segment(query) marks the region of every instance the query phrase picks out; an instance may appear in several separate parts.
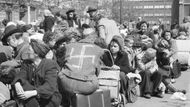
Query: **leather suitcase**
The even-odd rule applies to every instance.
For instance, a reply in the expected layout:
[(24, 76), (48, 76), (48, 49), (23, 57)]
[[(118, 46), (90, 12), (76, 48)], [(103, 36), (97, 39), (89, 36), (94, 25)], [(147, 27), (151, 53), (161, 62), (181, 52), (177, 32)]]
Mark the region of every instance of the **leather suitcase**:
[(110, 92), (109, 90), (105, 90), (99, 89), (93, 93), (89, 95), (76, 94), (71, 100), (71, 103), (72, 107), (111, 107), (111, 103)]

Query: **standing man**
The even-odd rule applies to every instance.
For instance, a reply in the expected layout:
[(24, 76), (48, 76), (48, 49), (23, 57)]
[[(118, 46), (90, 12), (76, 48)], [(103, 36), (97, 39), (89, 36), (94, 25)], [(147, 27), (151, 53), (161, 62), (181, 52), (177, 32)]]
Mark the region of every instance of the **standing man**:
[(97, 12), (97, 9), (93, 7), (88, 7), (88, 9), (87, 13), (88, 13), (90, 17), (89, 26), (92, 28), (96, 28), (96, 23), (93, 19)]
[(121, 36), (120, 33), (119, 29), (116, 22), (114, 20), (110, 19), (107, 18), (103, 16), (104, 15), (97, 12), (95, 13), (94, 13), (92, 17), (96, 24), (96, 31), (98, 32), (98, 36), (104, 39), (107, 45), (109, 44), (113, 37), (114, 36)]
[(55, 19), (53, 14), (52, 14), (50, 10), (44, 10), (44, 18), (43, 27), (45, 32), (49, 31), (53, 31), (53, 27), (55, 23)]
[(75, 11), (75, 9), (70, 9), (66, 12), (67, 16), (67, 21), (69, 25), (69, 27), (77, 28), (81, 28), (81, 25), (79, 20), (76, 16)]

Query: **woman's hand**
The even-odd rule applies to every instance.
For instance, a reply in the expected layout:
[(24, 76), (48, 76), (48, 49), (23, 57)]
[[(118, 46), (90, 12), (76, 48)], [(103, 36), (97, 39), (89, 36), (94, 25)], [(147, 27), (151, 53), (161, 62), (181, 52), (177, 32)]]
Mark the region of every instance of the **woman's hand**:
[(32, 90), (30, 91), (24, 91), (24, 93), (18, 94), (18, 96), (20, 99), (27, 100), (27, 99), (37, 95), (37, 91), (36, 90)]
[(115, 69), (120, 69), (120, 67), (116, 65), (113, 65), (112, 68)]

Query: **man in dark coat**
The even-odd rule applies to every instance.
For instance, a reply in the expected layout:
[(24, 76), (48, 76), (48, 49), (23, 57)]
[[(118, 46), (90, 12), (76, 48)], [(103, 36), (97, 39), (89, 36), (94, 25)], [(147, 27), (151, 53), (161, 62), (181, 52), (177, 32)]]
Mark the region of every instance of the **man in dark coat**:
[(29, 107), (33, 107), (37, 106), (44, 107), (59, 107), (59, 106), (61, 102), (61, 96), (58, 89), (57, 77), (57, 73), (60, 69), (57, 63), (51, 60), (47, 59), (45, 59), (45, 55), (50, 51), (49, 47), (42, 43), (38, 41), (32, 39), (30, 45), (29, 50), (24, 53), (26, 57), (21, 67), (21, 71), (20, 71), (18, 76), (15, 78), (14, 82), (15, 88), (18, 98), (22, 100), (24, 106)]
[(67, 16), (67, 21), (69, 25), (69, 27), (77, 28), (81, 28), (81, 24), (79, 19), (77, 17), (75, 13), (75, 9), (71, 9), (66, 12)]
[(13, 58), (15, 58), (17, 60), (22, 60), (23, 58), (23, 52), (26, 51), (29, 45), (29, 43), (24, 40), (23, 34), (21, 30), (16, 26), (12, 25), (8, 26), (5, 28), (5, 33), (2, 39), (2, 41), (4, 44), (8, 44), (12, 47), (15, 48), (15, 54)]

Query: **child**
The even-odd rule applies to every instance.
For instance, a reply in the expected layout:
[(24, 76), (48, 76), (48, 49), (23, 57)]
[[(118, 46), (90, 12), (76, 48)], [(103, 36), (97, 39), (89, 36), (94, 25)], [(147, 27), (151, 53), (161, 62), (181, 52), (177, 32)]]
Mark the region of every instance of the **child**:
[[(143, 51), (139, 54), (137, 56), (137, 61), (136, 59), (137, 64), (137, 68), (136, 72), (140, 74), (142, 78), (142, 82), (140, 84), (141, 91), (141, 95), (146, 98), (149, 99), (151, 98), (151, 95), (161, 98), (163, 98), (163, 94), (158, 90), (160, 84), (162, 80), (162, 75), (159, 71), (158, 73), (158, 66), (156, 62), (156, 50), (151, 48), (146, 49), (148, 50)], [(150, 85), (151, 84), (153, 85)]]
[(128, 54), (129, 64), (130, 66), (134, 68), (135, 64), (134, 57), (135, 59), (135, 53), (133, 49), (133, 47), (134, 41), (132, 37), (126, 37), (124, 41), (125, 45), (124, 47), (124, 51)]

